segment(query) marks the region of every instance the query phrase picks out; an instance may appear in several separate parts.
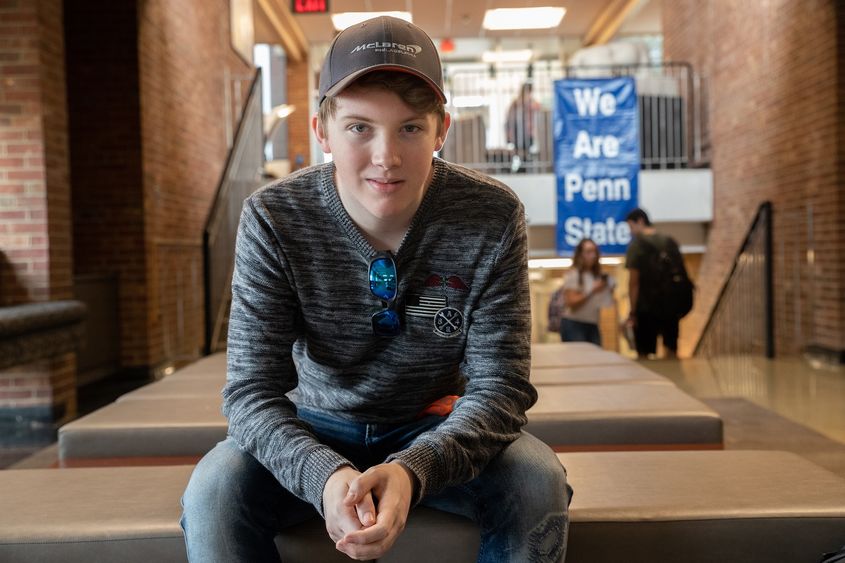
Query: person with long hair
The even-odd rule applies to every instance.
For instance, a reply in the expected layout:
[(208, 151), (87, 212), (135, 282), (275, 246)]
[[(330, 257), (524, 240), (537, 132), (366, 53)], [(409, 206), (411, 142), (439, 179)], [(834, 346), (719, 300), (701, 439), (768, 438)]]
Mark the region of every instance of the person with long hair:
[(573, 269), (565, 276), (562, 289), (565, 304), (560, 329), (561, 339), (565, 342), (591, 342), (600, 346), (601, 342), (599, 327), (600, 308), (613, 304), (613, 291), (615, 284), (612, 278), (601, 272), (599, 247), (591, 239), (585, 238), (580, 241), (574, 252)]

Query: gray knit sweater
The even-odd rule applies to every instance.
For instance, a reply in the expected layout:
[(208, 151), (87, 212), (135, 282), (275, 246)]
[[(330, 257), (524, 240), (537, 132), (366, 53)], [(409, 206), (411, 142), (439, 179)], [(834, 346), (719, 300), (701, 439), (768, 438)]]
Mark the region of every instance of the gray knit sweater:
[[(368, 289), (368, 263), (375, 252), (344, 210), (334, 184), (332, 163), (309, 168), (262, 188), (245, 201), (238, 232), (228, 342), (228, 376), (223, 395), (230, 436), (269, 469), (284, 487), (322, 512), (323, 486), (334, 471), (350, 462), (315, 438), (308, 425), (297, 417), (294, 403), (367, 424), (412, 421), (427, 405), (446, 395), (462, 395), (451, 415), (437, 429), (421, 434), (411, 446), (386, 458), (400, 460), (417, 475), (420, 486), (417, 498), (476, 477), (494, 455), (516, 438), (537, 395), (528, 380), (530, 359), (530, 311), (527, 275), (527, 245), (523, 205), (509, 188), (479, 173), (435, 159), (432, 181), (396, 255), (399, 280), (397, 306), (402, 318), (402, 334), (391, 339), (373, 336), (370, 317), (384, 306)], [(434, 317), (445, 306), (459, 310), (461, 319)]]

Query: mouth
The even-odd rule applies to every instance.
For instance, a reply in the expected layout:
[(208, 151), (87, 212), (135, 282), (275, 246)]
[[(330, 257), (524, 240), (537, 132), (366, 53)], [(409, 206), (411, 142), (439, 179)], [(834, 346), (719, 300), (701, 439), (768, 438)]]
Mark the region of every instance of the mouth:
[(399, 188), (403, 182), (403, 180), (384, 178), (367, 178), (367, 181), (370, 186), (381, 192), (390, 192)]

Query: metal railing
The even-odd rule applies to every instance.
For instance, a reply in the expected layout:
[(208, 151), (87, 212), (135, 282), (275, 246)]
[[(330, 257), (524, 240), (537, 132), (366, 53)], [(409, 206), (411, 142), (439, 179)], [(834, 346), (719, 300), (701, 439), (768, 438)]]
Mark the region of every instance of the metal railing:
[[(492, 174), (515, 172), (548, 173), (553, 171), (553, 126), (554, 80), (566, 78), (588, 78), (632, 76), (636, 79), (640, 124), (641, 165), (642, 169), (668, 169), (706, 166), (709, 162), (708, 143), (703, 137), (701, 88), (691, 65), (684, 63), (565, 67), (556, 61), (541, 61), (528, 65), (501, 67), (470, 67), (446, 69), (446, 87), (450, 94), (447, 109), (452, 115), (452, 126), (441, 155), (444, 159)], [(530, 98), (521, 94), (525, 84), (531, 84)]]
[(774, 321), (772, 225), (772, 207), (770, 202), (764, 202), (759, 208), (743, 244), (734, 262), (733, 268), (724, 285), (695, 349), (695, 355), (706, 357), (747, 355), (773, 358), (775, 354), (774, 335)]
[(263, 118), (261, 102), (261, 73), (257, 70), (251, 84), (218, 187), (217, 193), (209, 215), (204, 233), (206, 337), (206, 352), (210, 353), (225, 347), (225, 331), (231, 299), (231, 281), (233, 272), (236, 236), (243, 200), (263, 184)]

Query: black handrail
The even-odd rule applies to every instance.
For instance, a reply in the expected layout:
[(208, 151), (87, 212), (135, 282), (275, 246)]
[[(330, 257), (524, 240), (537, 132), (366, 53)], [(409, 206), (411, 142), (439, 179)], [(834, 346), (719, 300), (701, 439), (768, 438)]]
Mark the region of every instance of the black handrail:
[[(699, 355), (706, 343), (708, 343), (720, 335), (711, 336), (716, 332), (715, 324), (721, 316), (728, 305), (727, 300), (728, 293), (744, 281), (739, 279), (739, 268), (744, 256), (754, 252), (751, 244), (754, 244), (759, 233), (758, 229), (763, 229), (762, 233), (763, 239), (761, 244), (763, 253), (762, 288), (764, 293), (762, 301), (764, 348), (764, 355), (768, 358), (775, 358), (774, 323), (773, 264), (772, 231), (772, 202), (766, 201), (759, 206), (751, 225), (738, 252), (734, 259), (731, 271), (722, 287), (714, 306), (696, 345), (694, 355)], [(743, 326), (747, 326), (748, 319), (743, 319)], [(728, 339), (733, 344), (737, 343), (737, 339)], [(748, 296), (749, 301), (756, 296)]]
[[(220, 307), (228, 298), (226, 294), (231, 290), (229, 285), (234, 256), (234, 246), (241, 204), (244, 198), (261, 185), (261, 170), (264, 161), (263, 148), (263, 116), (261, 106), (261, 72), (259, 68), (255, 73), (238, 122), (233, 142), (226, 159), (203, 233), (205, 308), (205, 354), (213, 352), (213, 338)], [(218, 247), (218, 241), (222, 241), (222, 247)]]

